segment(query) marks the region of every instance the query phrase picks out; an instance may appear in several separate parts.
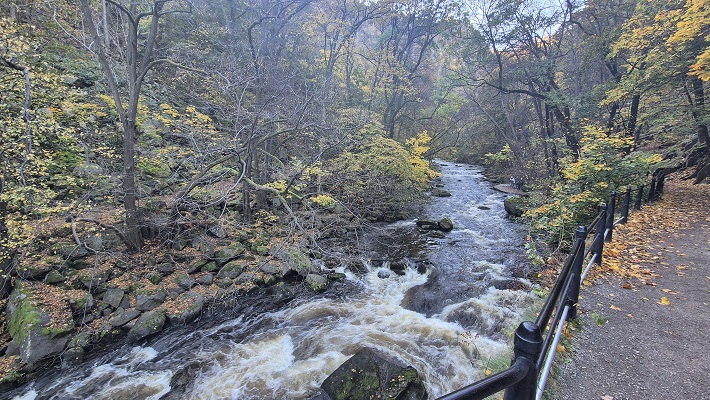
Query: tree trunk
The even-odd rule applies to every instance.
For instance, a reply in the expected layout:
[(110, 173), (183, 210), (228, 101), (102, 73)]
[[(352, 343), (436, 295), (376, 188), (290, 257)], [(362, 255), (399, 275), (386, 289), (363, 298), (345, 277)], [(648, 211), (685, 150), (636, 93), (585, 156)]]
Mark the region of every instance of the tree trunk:
[(695, 103), (694, 108), (693, 115), (696, 122), (696, 130), (699, 142), (709, 148), (710, 148), (710, 136), (708, 132), (708, 127), (705, 121), (704, 109), (705, 105), (704, 98), (704, 90), (703, 81), (694, 75), (691, 79)]
[(637, 128), (636, 127), (638, 119), (638, 113), (640, 101), (640, 94), (635, 94), (632, 98), (629, 120), (627, 127), (627, 137), (634, 137), (634, 143), (637, 147), (639, 145), (640, 135), (636, 133)]

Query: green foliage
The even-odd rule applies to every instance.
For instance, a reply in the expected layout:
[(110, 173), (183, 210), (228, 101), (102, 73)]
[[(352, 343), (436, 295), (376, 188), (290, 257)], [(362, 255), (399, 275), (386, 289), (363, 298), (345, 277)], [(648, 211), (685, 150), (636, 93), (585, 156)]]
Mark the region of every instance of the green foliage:
[(413, 200), (417, 199), (435, 173), (430, 167), (429, 162), (423, 159), (422, 155), (426, 150), (428, 135), (424, 133), (408, 142), (409, 150), (397, 142), (379, 135), (370, 136), (346, 149), (327, 166), (330, 172), (328, 189), (331, 193), (350, 208), (370, 218), (377, 219), (393, 218), (400, 214)]
[(552, 189), (552, 194), (534, 209), (524, 214), (530, 219), (534, 240), (541, 239), (550, 244), (566, 246), (571, 245), (572, 235), (578, 226), (587, 224), (596, 215), (599, 205), (607, 200), (612, 191), (622, 191), (625, 187), (646, 183), (649, 172), (659, 166), (661, 156), (637, 151), (632, 153), (628, 152), (633, 139), (610, 135), (602, 128), (595, 126), (585, 126), (582, 133), (580, 157), (576, 161), (571, 158), (562, 159), (563, 167), (561, 173), (563, 180)]
[(494, 153), (489, 153), (485, 154), (486, 162), (493, 164), (507, 164), (511, 162), (513, 157), (513, 153), (511, 148), (510, 148), (509, 144), (505, 144), (498, 152)]

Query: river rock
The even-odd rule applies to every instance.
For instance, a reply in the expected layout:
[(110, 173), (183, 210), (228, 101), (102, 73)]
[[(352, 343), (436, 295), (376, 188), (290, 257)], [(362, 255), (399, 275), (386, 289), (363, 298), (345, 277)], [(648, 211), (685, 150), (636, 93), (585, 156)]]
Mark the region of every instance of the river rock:
[(174, 276), (173, 282), (178, 285), (181, 289), (187, 290), (191, 289), (195, 284), (195, 279), (190, 276), (186, 274), (181, 274), (175, 277)]
[(515, 217), (521, 217), (525, 211), (522, 209), (522, 198), (519, 196), (512, 196), (504, 199), (504, 207), (506, 212), (511, 215)]
[(232, 260), (238, 257), (245, 252), (245, 248), (241, 243), (237, 242), (229, 246), (220, 248), (216, 250), (214, 255), (213, 260), (218, 266), (222, 266)]
[(321, 389), (332, 399), (365, 400), (380, 398), (385, 399), (418, 400), (425, 400), (429, 398), (415, 368), (406, 367), (386, 358), (370, 349), (363, 349), (354, 355), (332, 373), (321, 385)]
[(305, 279), (306, 286), (311, 290), (315, 292), (321, 292), (326, 290), (328, 286), (328, 280), (327, 278), (317, 274), (308, 274)]
[(122, 289), (115, 288), (113, 289), (108, 289), (103, 295), (103, 301), (110, 305), (113, 309), (117, 309), (120, 305), (123, 299), (124, 293)]
[(179, 310), (171, 310), (167, 312), (167, 318), (172, 325), (181, 325), (191, 321), (198, 317), (202, 310), (205, 300), (203, 295), (192, 291), (188, 291), (179, 295), (175, 301), (176, 304)]
[(145, 313), (140, 316), (133, 327), (128, 331), (127, 340), (130, 342), (136, 342), (144, 338), (159, 332), (161, 331), (166, 320), (165, 310), (154, 310)]
[(433, 188), (431, 191), (432, 196), (439, 197), (451, 197), (451, 193), (443, 189), (437, 188)]
[(436, 221), (425, 219), (418, 219), (416, 222), (417, 227), (418, 227), (423, 230), (435, 230), (439, 229), (438, 223)]
[(244, 265), (234, 261), (232, 261), (225, 264), (219, 271), (216, 276), (218, 279), (222, 278), (226, 278), (233, 279), (239, 276), (244, 270)]
[(82, 315), (87, 313), (94, 305), (94, 299), (91, 293), (84, 291), (80, 291), (69, 299), (69, 304), (73, 315)]
[(58, 305), (59, 309), (53, 309), (51, 313), (41, 307), (37, 294), (47, 291), (49, 287), (42, 283), (29, 283), (18, 280), (8, 302), (7, 309), (7, 328), (12, 340), (8, 348), (8, 353), (15, 353), (27, 366), (27, 371), (35, 368), (38, 362), (46, 358), (58, 355), (63, 351), (69, 339), (69, 334), (74, 326), (71, 312), (68, 306)]
[(163, 290), (159, 290), (154, 293), (145, 293), (137, 294), (136, 299), (136, 309), (140, 311), (150, 311), (163, 304), (166, 298), (167, 293)]
[(219, 224), (216, 224), (207, 229), (207, 233), (211, 236), (216, 238), (223, 239), (227, 237), (227, 233), (223, 226)]
[(403, 261), (399, 260), (401, 261), (394, 261), (390, 262), (389, 268), (391, 270), (398, 275), (405, 275), (407, 267), (407, 264)]
[(109, 318), (109, 324), (113, 327), (120, 327), (137, 318), (141, 313), (140, 311), (133, 309), (129, 309), (127, 310), (120, 307), (111, 315), (113, 316)]
[(112, 271), (109, 267), (104, 269), (96, 269), (86, 270), (79, 273), (78, 278), (82, 285), (86, 288), (92, 293), (98, 293), (103, 291), (106, 289), (105, 284), (111, 279), (113, 275)]
[(367, 272), (368, 270), (367, 266), (366, 265), (362, 260), (358, 259), (355, 259), (348, 262), (347, 267), (351, 272), (363, 274)]
[(454, 227), (453, 222), (448, 218), (443, 218), (437, 222), (437, 226), (439, 230), (446, 232), (450, 232)]
[(279, 265), (274, 264), (270, 263), (267, 263), (259, 267), (261, 271), (262, 272), (266, 274), (273, 275), (278, 277), (282, 276), (284, 271), (282, 269)]
[(175, 271), (175, 266), (171, 263), (162, 263), (157, 265), (157, 270), (161, 275), (166, 276), (170, 275), (171, 274)]
[(196, 283), (200, 285), (207, 285), (207, 286), (212, 284), (214, 280), (214, 274), (212, 273), (206, 273), (202, 275), (197, 279)]
[(382, 269), (380, 270), (379, 270), (377, 274), (378, 278), (382, 279), (386, 279), (390, 277), (390, 272), (386, 270)]

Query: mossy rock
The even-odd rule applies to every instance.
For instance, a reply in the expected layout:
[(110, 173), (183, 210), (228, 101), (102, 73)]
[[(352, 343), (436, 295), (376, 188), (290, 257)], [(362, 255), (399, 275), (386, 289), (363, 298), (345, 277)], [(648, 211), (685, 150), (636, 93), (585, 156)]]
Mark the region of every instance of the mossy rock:
[(149, 311), (154, 309), (163, 304), (167, 296), (167, 292), (162, 288), (152, 293), (137, 293), (136, 298), (136, 309), (140, 311)]
[(214, 262), (209, 262), (205, 264), (200, 268), (201, 273), (202, 272), (213, 272), (219, 269), (218, 265)]
[[(186, 272), (190, 274), (194, 273), (199, 270), (211, 261), (205, 259), (201, 259), (187, 267), (187, 268)], [(216, 264), (215, 267), (216, 269)]]
[(94, 299), (91, 293), (84, 291), (79, 294), (70, 298), (69, 303), (72, 311), (74, 315), (84, 314), (94, 306)]
[(307, 287), (311, 290), (315, 292), (322, 292), (326, 290), (328, 286), (328, 279), (320, 275), (316, 274), (308, 274), (305, 279), (305, 283)]
[(391, 399), (426, 400), (428, 396), (416, 370), (411, 367), (405, 367), (392, 360), (388, 359), (372, 350), (365, 349), (358, 352), (333, 372), (321, 385), (321, 389), (333, 400), (367, 400), (375, 398)]
[(231, 261), (226, 264), (221, 268), (217, 274), (217, 278), (228, 278), (233, 279), (239, 276), (244, 270), (245, 266), (235, 261)]
[(237, 242), (230, 245), (226, 247), (220, 248), (216, 250), (213, 259), (214, 262), (221, 266), (238, 257), (246, 251), (244, 247), (241, 243)]
[(233, 282), (232, 279), (228, 278), (219, 278), (221, 279), (216, 279), (214, 282), (215, 285), (222, 289), (225, 289), (231, 286)]
[(48, 284), (55, 284), (60, 283), (65, 281), (66, 279), (62, 274), (55, 270), (53, 270), (48, 272), (44, 279), (44, 282)]
[(504, 207), (506, 212), (510, 215), (517, 217), (521, 217), (525, 211), (524, 208), (525, 199), (520, 196), (512, 196), (504, 199)]
[(101, 292), (107, 290), (106, 284), (113, 276), (113, 271), (110, 269), (92, 270), (86, 271), (81, 271), (77, 277), (84, 287), (88, 289), (93, 293)]
[(142, 339), (162, 331), (164, 325), (166, 321), (166, 317), (165, 310), (160, 309), (143, 313), (138, 319), (128, 333), (127, 338), (128, 341), (134, 343)]
[(46, 285), (40, 283), (30, 284), (22, 281), (18, 281), (9, 299), (7, 309), (7, 328), (12, 340), (12, 345), (16, 347), (19, 356), (27, 365), (28, 370), (34, 369), (39, 361), (60, 354), (64, 349), (69, 339), (69, 333), (73, 330), (74, 326), (71, 312), (68, 307), (64, 309), (54, 310), (52, 314), (38, 306), (39, 302), (35, 295), (36, 291), (43, 291)]
[(187, 290), (191, 288), (195, 285), (195, 281), (193, 278), (186, 274), (181, 274), (177, 276), (172, 280), (178, 285), (178, 286)]
[(202, 310), (205, 300), (203, 295), (192, 291), (188, 291), (179, 295), (176, 300), (177, 303), (187, 305), (181, 310), (170, 311), (167, 313), (167, 317), (170, 323), (174, 325), (179, 325), (184, 324), (193, 320), (199, 316)]
[(163, 275), (159, 273), (155, 272), (151, 272), (146, 275), (146, 279), (155, 285), (158, 285), (163, 279)]
[(453, 223), (450, 218), (443, 218), (437, 222), (438, 229), (445, 232), (449, 232), (453, 230), (454, 226)]
[(261, 245), (255, 245), (251, 247), (252, 252), (256, 253), (260, 255), (267, 255), (269, 254), (270, 248), (269, 246)]
[(56, 268), (60, 266), (63, 262), (62, 258), (58, 256), (50, 256), (48, 257), (43, 257), (37, 260), (29, 260), (27, 265), (19, 265), (16, 269), (17, 276), (23, 279), (40, 279)]

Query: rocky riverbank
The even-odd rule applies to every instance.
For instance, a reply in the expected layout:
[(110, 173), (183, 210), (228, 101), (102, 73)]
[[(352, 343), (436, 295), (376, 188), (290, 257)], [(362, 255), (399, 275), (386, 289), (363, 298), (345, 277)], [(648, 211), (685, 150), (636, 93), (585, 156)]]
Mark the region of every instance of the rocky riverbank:
[[(110, 231), (97, 233), (92, 245), (62, 242), (61, 227), (47, 240), (52, 242), (45, 253), (26, 258), (12, 270), (16, 272), (5, 283), (12, 288), (0, 305), (3, 317), (0, 321), (0, 374), (3, 384), (12, 384), (24, 381), (24, 376), (42, 366), (59, 362), (65, 367), (81, 363), (88, 352), (117, 340), (137, 343), (171, 326), (184, 325), (201, 316), (209, 307), (227, 304), (232, 299), (276, 294), (277, 298), (287, 298), (304, 287), (313, 294), (323, 292), (334, 282), (344, 279), (344, 275), (331, 268), (342, 261), (327, 258), (298, 244), (298, 238), (276, 227), (259, 225), (238, 230), (214, 226), (187, 246), (169, 249), (157, 243), (148, 246), (139, 254), (120, 253), (112, 246), (116, 239)], [(359, 260), (353, 259), (351, 268), (361, 268)]]

